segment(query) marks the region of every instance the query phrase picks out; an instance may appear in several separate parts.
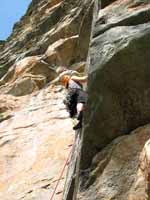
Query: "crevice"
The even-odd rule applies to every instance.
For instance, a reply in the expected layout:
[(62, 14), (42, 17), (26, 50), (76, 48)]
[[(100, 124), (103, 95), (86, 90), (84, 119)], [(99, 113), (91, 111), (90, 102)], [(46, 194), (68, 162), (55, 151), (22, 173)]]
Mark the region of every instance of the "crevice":
[(102, 9), (108, 6), (117, 0), (101, 0), (101, 6), (100, 4), (101, 8)]
[[(150, 22), (150, 10), (148, 9), (148, 10), (144, 11), (146, 10), (140, 12), (135, 15), (129, 17), (129, 16), (125, 18), (121, 21), (117, 22), (118, 23), (106, 24), (104, 26), (104, 22), (106, 22), (105, 18), (104, 17), (99, 19), (96, 23), (94, 35), (93, 33), (93, 37), (94, 39), (105, 32), (112, 28), (120, 26), (135, 26), (143, 24)], [(96, 28), (97, 27), (99, 28)]]

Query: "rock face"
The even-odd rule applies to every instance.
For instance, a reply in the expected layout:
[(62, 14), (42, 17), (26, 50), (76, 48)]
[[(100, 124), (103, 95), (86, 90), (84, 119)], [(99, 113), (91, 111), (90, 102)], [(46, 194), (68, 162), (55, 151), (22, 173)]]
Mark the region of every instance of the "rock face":
[[(150, 23), (150, 5), (149, 1), (141, 1), (127, 0), (121, 1), (119, 0), (114, 2), (110, 1), (108, 6), (106, 0), (106, 5), (101, 5), (103, 9), (98, 8), (99, 5), (97, 1), (96, 7), (98, 11), (92, 31), (92, 39), (89, 52), (89, 66), (88, 70), (89, 74), (88, 91), (89, 96), (85, 115), (80, 165), (79, 176), (79, 189), (77, 193), (77, 199), (95, 200), (99, 199), (104, 200), (108, 199), (112, 200), (146, 200), (150, 198), (149, 187), (149, 137), (150, 139), (149, 125), (132, 132), (135, 128), (148, 124), (150, 120), (150, 103), (149, 86), (150, 82), (149, 75), (149, 65)], [(128, 136), (121, 135), (132, 134)]]
[[(64, 92), (61, 87), (49, 87), (48, 85), (56, 76), (55, 69), (59, 66), (63, 66), (83, 72), (85, 66), (90, 38), (93, 12), (93, 1), (89, 0), (79, 1), (81, 0), (33, 0), (28, 9), (26, 14), (14, 26), (11, 36), (5, 41), (0, 41), (0, 175), (0, 200), (17, 200), (26, 199), (47, 200), (51, 198), (56, 185), (72, 146), (74, 138), (74, 132), (72, 129), (73, 124), (69, 117), (63, 102)], [(53, 199), (58, 200), (62, 199), (64, 189), (66, 172), (65, 170), (55, 193)]]
[[(32, 199), (46, 200), (50, 199), (65, 162), (70, 152), (70, 145), (73, 143), (74, 133), (72, 129), (72, 124), (65, 109), (62, 99), (63, 93), (58, 92), (61, 88), (56, 88), (50, 91), (47, 89), (43, 90), (39, 93), (25, 96), (17, 99), (20, 103), (11, 113), (11, 117), (8, 119), (0, 123), (0, 175), (1, 173), (0, 182), (0, 199), (6, 200)], [(64, 178), (65, 174), (64, 173), (56, 192), (55, 199), (62, 199), (62, 196), (64, 184)], [(10, 100), (6, 101), (10, 104)]]
[[(64, 0), (66, 1), (58, 0), (33, 0), (27, 11), (26, 15), (22, 17), (21, 21), (14, 25), (13, 32), (6, 42), (2, 45), (0, 55), (0, 67), (1, 65), (0, 78), (7, 72), (9, 67), (13, 65), (16, 61), (20, 60), (25, 57), (30, 56), (37, 55), (41, 55), (45, 54), (46, 50), (51, 48), (48, 47), (59, 40), (61, 41), (58, 43), (61, 49), (60, 48), (60, 52), (63, 47), (64, 52), (68, 53), (67, 59), (62, 56), (62, 59), (65, 63), (62, 62), (61, 64), (66, 64), (69, 66), (76, 62), (85, 61), (88, 50), (89, 49), (84, 46), (88, 47), (90, 34), (90, 29), (91, 19), (89, 19), (90, 13), (92, 14), (91, 9), (92, 7), (91, 0), (86, 0), (82, 1), (78, 0), (75, 1), (71, 0)], [(55, 62), (52, 61), (54, 65), (61, 61), (57, 57)], [(78, 37), (74, 38), (77, 34), (80, 38), (80, 43), (79, 45)], [(74, 56), (72, 57), (71, 51), (74, 52)], [(83, 27), (85, 21), (87, 25)], [(69, 45), (68, 47), (68, 41), (70, 37)], [(54, 54), (53, 50), (50, 54)], [(86, 37), (84, 36), (86, 32)]]
[[(150, 82), (149, 75), (149, 60), (150, 52), (149, 54), (150, 34), (150, 25), (149, 21), (150, 17), (150, 3), (139, 3), (132, 1), (116, 1), (105, 8), (99, 11), (93, 32), (93, 39), (91, 43), (90, 54), (89, 81), (89, 88), (88, 86), (89, 97), (85, 121), (84, 140), (83, 149), (86, 153), (83, 157), (83, 165), (88, 165), (90, 160), (89, 157), (93, 157), (94, 154), (105, 146), (115, 138), (122, 134), (126, 134), (140, 126), (146, 124), (150, 121), (150, 103), (149, 86)], [(91, 149), (88, 148), (88, 142), (91, 146)]]
[(42, 62), (38, 56), (30, 56), (32, 57), (27, 57), (15, 63), (2, 78), (1, 81), (1, 93), (7, 93), (12, 94), (16, 96), (20, 96), (29, 94), (36, 90), (38, 90), (45, 86), (47, 82), (48, 82), (55, 78), (56, 74), (56, 73), (53, 68), (49, 68), (48, 63)]
[(0, 53), (0, 64), (1, 68), (0, 73), (0, 77), (1, 93), (8, 93), (17, 96), (25, 95), (31, 93), (36, 90), (40, 89), (50, 81), (55, 78), (56, 74), (54, 71), (56, 67), (60, 65), (66, 66), (72, 69), (71, 65), (75, 66), (82, 62), (85, 62), (87, 57), (89, 43), (90, 39), (93, 10), (93, 1), (89, 0), (77, 1), (46, 0), (48, 1), (40, 0), (41, 1), (33, 0), (27, 11), (26, 15), (22, 17), (21, 21), (15, 24), (13, 32), (6, 42), (2, 45)]
[(150, 46), (150, 2), (146, 0), (63, 0), (33, 0), (26, 13), (14, 27), (13, 32), (7, 41), (0, 41), (0, 176), (0, 199), (5, 200), (36, 200), (47, 200), (51, 198), (63, 167), (69, 154), (74, 138), (73, 125), (63, 104), (64, 92), (60, 86), (49, 87), (49, 83), (56, 77), (55, 68), (63, 66), (83, 72), (85, 68), (89, 75), (88, 84), (88, 99), (84, 115), (83, 131), (77, 135), (66, 180), (66, 171), (61, 178), (59, 186), (55, 193), (54, 200), (62, 200), (146, 200), (150, 200), (150, 127), (149, 123), (150, 119), (150, 72), (149, 68)]
[(84, 184), (84, 189), (77, 198), (79, 199), (94, 200), (99, 199), (103, 200), (108, 199), (113, 200), (111, 199), (120, 200), (145, 200), (149, 199), (149, 178), (150, 174), (149, 167), (150, 162), (149, 161), (150, 157), (149, 156), (150, 140), (149, 142), (150, 134), (150, 125), (138, 129), (131, 133), (131, 135), (125, 136), (120, 137), (115, 140), (100, 152), (93, 158), (91, 171), (86, 173), (86, 177), (88, 173), (89, 173), (88, 178)]

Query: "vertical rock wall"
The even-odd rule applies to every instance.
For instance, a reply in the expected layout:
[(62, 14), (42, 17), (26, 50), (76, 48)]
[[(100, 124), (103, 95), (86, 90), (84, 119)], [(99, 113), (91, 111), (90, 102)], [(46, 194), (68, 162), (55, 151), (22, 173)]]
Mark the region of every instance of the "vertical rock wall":
[[(149, 50), (150, 38), (150, 1), (142, 1), (128, 0), (122, 1), (101, 1), (101, 10), (98, 11), (97, 16), (93, 30), (92, 39), (89, 52), (89, 67), (88, 71), (89, 75), (88, 90), (89, 96), (85, 116), (80, 164), (79, 175), (80, 182), (78, 186), (79, 190), (77, 195), (77, 199), (95, 200), (99, 199), (104, 200), (108, 199), (119, 200), (146, 200), (150, 198), (149, 189), (149, 172), (148, 168), (149, 164), (149, 152), (148, 154), (150, 133), (149, 132), (149, 126), (142, 126), (150, 123), (150, 98), (149, 91), (150, 79), (149, 60), (150, 54)], [(132, 134), (127, 137), (122, 135)], [(139, 127), (136, 131), (131, 131)]]
[[(87, 71), (89, 75), (88, 88), (88, 100), (84, 118), (84, 125), (79, 142), (82, 146), (76, 161), (73, 156), (74, 163), (71, 169), (77, 168), (73, 173), (69, 171), (73, 176), (65, 187), (64, 198), (87, 200), (146, 200), (150, 199), (149, 168), (149, 145), (150, 129), (148, 124), (150, 120), (150, 97), (149, 93), (150, 77), (149, 63), (150, 25), (150, 2), (146, 0), (112, 0), (108, 1), (76, 0), (33, 0), (26, 13), (19, 22), (15, 24), (12, 35), (6, 41), (0, 43), (0, 109), (1, 113), (0, 117), (1, 135), (0, 139), (1, 169), (0, 191), (1, 199), (35, 199), (44, 200), (49, 199), (53, 192), (57, 177), (68, 154), (69, 146), (73, 140), (72, 124), (62, 103), (63, 93), (61, 88), (47, 88), (47, 84), (56, 77), (55, 69), (60, 65), (64, 65), (71, 69), (77, 69), (83, 72), (87, 59), (88, 63)], [(55, 199), (61, 199), (63, 190), (64, 178), (55, 197)], [(72, 180), (75, 181), (72, 187)]]
[[(91, 0), (78, 1), (66, 0), (65, 1), (59, 0), (42, 0), (38, 1), (33, 1), (29, 7), (26, 14), (21, 18), (20, 22), (17, 22), (14, 26), (12, 34), (2, 46), (0, 53), (0, 63), (1, 67), (0, 76), (1, 78), (13, 64), (17, 61), (29, 56), (45, 54), (46, 51), (51, 44), (53, 44), (61, 39), (66, 39), (76, 35), (76, 36), (80, 34), (80, 45), (79, 43), (79, 39), (77, 38), (74, 44), (73, 51), (75, 55), (71, 55), (71, 60), (67, 63), (68, 67), (76, 62), (85, 61), (88, 48), (85, 47), (88, 43), (90, 31), (90, 20), (86, 19), (91, 15), (88, 14), (90, 8)], [(52, 59), (50, 64), (54, 65), (61, 64), (63, 65), (66, 64), (66, 57), (64, 62), (62, 57), (60, 61), (59, 58)], [(72, 48), (67, 45), (63, 50), (66, 51), (65, 49)], [(83, 24), (86, 24), (83, 29)], [(56, 56), (53, 54), (53, 58)]]
[[(83, 145), (87, 146), (83, 160), (85, 166), (86, 168), (86, 156), (88, 161), (90, 157), (119, 135), (126, 134), (137, 127), (148, 123), (150, 119), (149, 110), (149, 49), (149, 34), (150, 26), (149, 22), (150, 16), (150, 3), (139, 3), (132, 1), (116, 1), (107, 7), (99, 11), (93, 32), (93, 37), (90, 49), (90, 57), (89, 80), (88, 90), (89, 96), (85, 120), (84, 140)], [(91, 149), (88, 148), (88, 143), (91, 145)]]
[[(74, 132), (72, 128), (73, 125), (63, 104), (64, 92), (61, 87), (48, 87), (49, 83), (56, 77), (55, 69), (59, 66), (65, 66), (71, 69), (76, 69), (82, 72), (84, 71), (88, 50), (91, 31), (91, 25), (93, 13), (93, 1), (89, 0), (79, 1), (81, 0), (33, 0), (28, 9), (26, 14), (14, 26), (11, 36), (4, 42), (0, 42), (0, 136), (0, 200), (7, 200), (9, 199), (16, 200), (26, 199), (47, 200), (51, 198), (58, 180), (71, 149), (74, 139)], [(58, 200), (62, 199), (64, 188), (66, 170), (60, 180), (60, 182), (53, 199)]]

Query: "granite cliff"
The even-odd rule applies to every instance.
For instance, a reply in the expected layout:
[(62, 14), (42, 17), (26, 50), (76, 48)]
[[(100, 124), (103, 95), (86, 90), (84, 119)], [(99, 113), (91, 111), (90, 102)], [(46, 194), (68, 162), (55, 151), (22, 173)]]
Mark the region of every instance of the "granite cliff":
[[(41, 0), (33, 0), (24, 16), (14, 25), (13, 32), (7, 40), (1, 42), (0, 47), (0, 136), (0, 200), (32, 199), (47, 200), (51, 198), (60, 175), (73, 144), (75, 132), (72, 129), (73, 124), (69, 116), (63, 103), (64, 92), (60, 86), (49, 87), (49, 82), (57, 76), (55, 70), (59, 65), (64, 65), (72, 69), (76, 69), (83, 72), (88, 51), (90, 36), (90, 30), (93, 12), (93, 3), (88, 0), (83, 1)], [(60, 182), (53, 199), (62, 199), (66, 170), (61, 177)]]
[(149, 77), (150, 73), (149, 63), (150, 25), (150, 1), (127, 0), (121, 1), (117, 0), (109, 3), (100, 9), (98, 2), (95, 2), (95, 10), (96, 14), (92, 31), (92, 37), (89, 52), (89, 62), (88, 71), (89, 75), (88, 90), (89, 95), (85, 117), (81, 155), (79, 179), (80, 185), (78, 195), (78, 199), (95, 200), (146, 200), (150, 198), (149, 183), (149, 142), (150, 132), (149, 128), (150, 114), (150, 103), (149, 89), (150, 81)]
[[(69, 166), (67, 176), (65, 171), (53, 199), (58, 200), (150, 200), (150, 172), (149, 168), (150, 162), (150, 122), (150, 72), (149, 63), (150, 53), (149, 49), (150, 43), (150, 0), (33, 0), (26, 13), (14, 26), (13, 31), (8, 40), (0, 42), (0, 173), (0, 200), (7, 200), (29, 200), (33, 199), (46, 200), (50, 199), (62, 169), (70, 151), (72, 144), (76, 141)], [(82, 131), (75, 134), (72, 129), (72, 122), (63, 104), (64, 92), (62, 86), (50, 87), (49, 83), (56, 77), (55, 69), (62, 64), (71, 69), (75, 69), (88, 74), (88, 99), (84, 116), (84, 122)]]

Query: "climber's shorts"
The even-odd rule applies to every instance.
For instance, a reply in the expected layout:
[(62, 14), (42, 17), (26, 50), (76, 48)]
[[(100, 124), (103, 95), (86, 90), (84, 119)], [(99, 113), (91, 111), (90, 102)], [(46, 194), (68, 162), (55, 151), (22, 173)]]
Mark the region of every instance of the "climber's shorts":
[(80, 89), (71, 89), (70, 88), (69, 93), (74, 94), (76, 98), (76, 102), (79, 103), (86, 103), (87, 101), (87, 93), (84, 91)]
[(77, 89), (77, 103), (86, 103), (87, 101), (87, 93), (84, 91), (79, 89), (78, 91)]
[(77, 113), (77, 105), (78, 103), (82, 103), (85, 104), (87, 100), (87, 93), (84, 91), (80, 89), (68, 89), (68, 94), (67, 94), (65, 99), (64, 100), (64, 104), (65, 104), (70, 115), (70, 117), (74, 117)]

